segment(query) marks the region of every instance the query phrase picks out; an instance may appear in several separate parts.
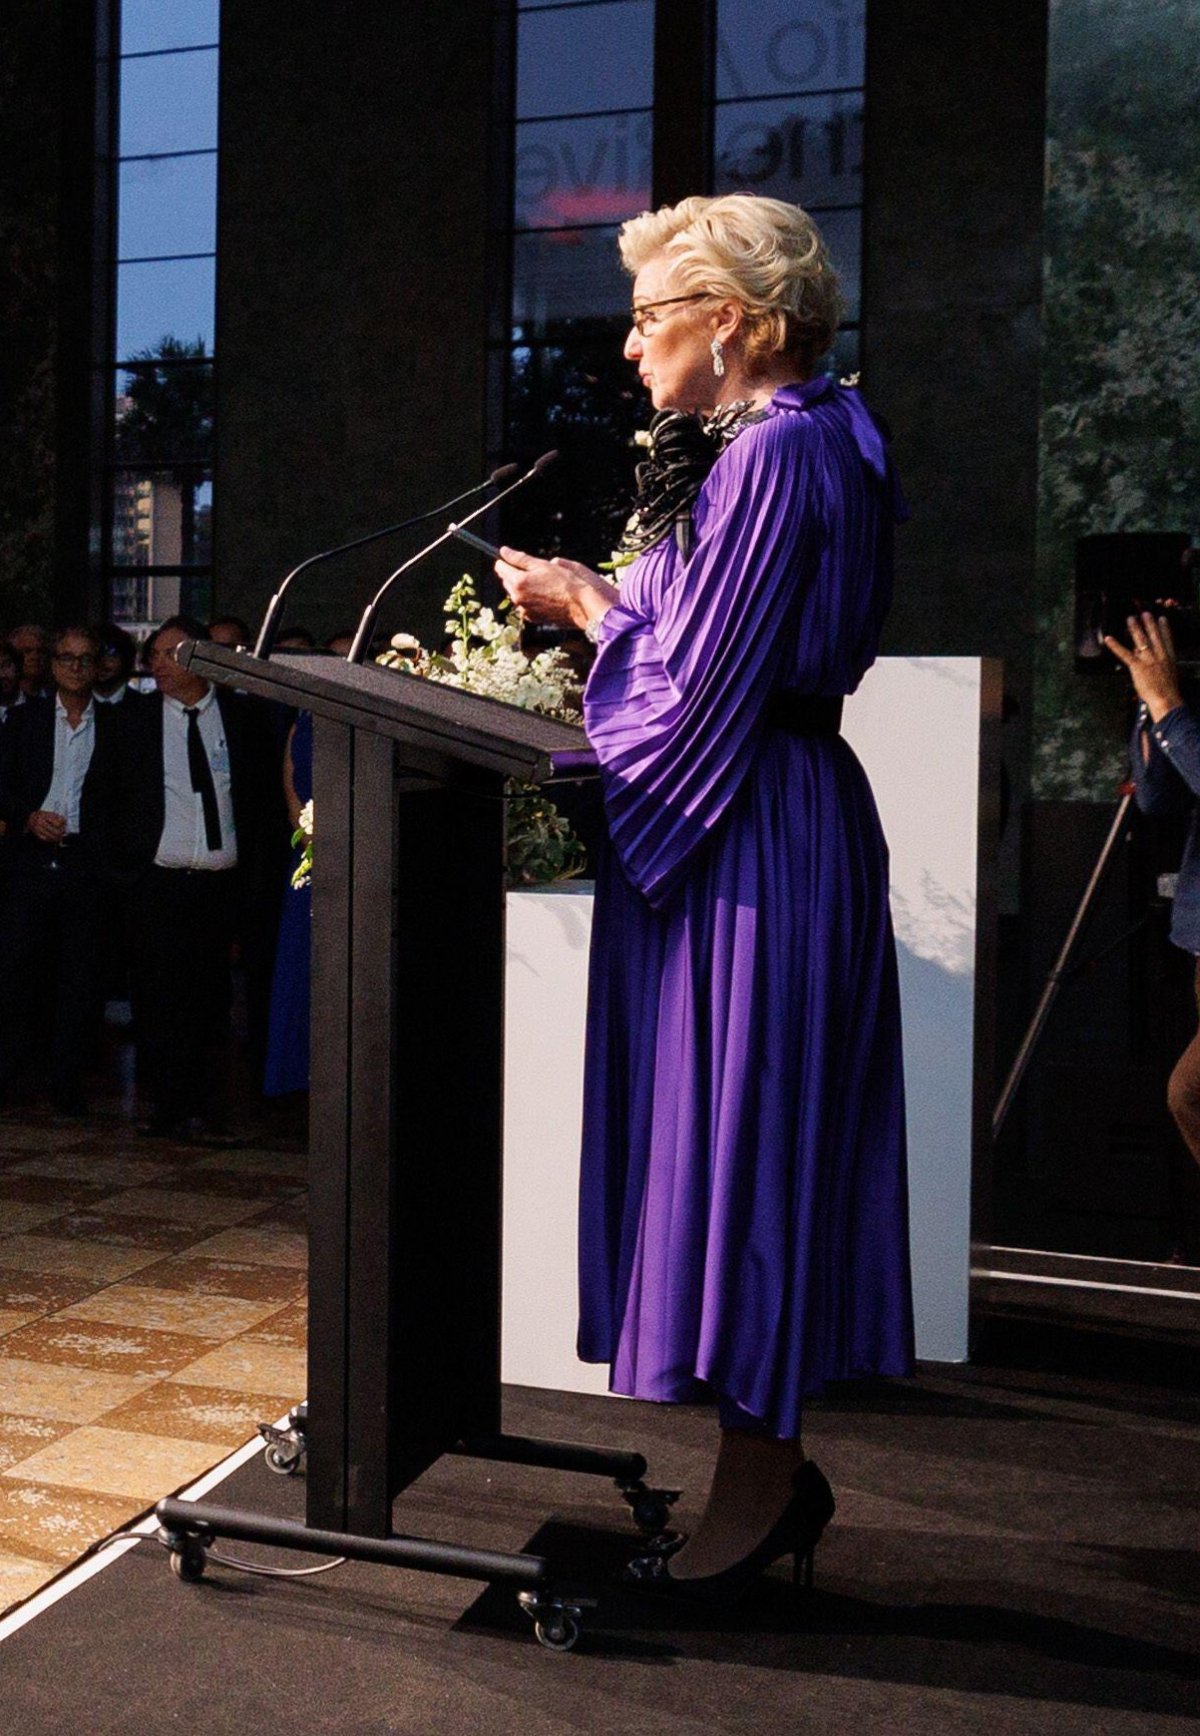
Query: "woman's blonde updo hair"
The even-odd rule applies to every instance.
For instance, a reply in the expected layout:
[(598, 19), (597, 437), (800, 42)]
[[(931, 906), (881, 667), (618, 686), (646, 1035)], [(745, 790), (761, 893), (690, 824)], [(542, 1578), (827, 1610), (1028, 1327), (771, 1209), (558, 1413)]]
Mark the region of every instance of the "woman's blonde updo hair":
[(782, 353), (806, 375), (833, 343), (843, 308), (837, 275), (815, 224), (802, 208), (774, 199), (744, 193), (711, 197), (695, 196), (626, 221), (620, 230), (619, 243), (624, 268), (634, 277), (650, 259), (665, 254), (683, 291), (736, 300), (744, 308), (745, 360), (752, 368)]

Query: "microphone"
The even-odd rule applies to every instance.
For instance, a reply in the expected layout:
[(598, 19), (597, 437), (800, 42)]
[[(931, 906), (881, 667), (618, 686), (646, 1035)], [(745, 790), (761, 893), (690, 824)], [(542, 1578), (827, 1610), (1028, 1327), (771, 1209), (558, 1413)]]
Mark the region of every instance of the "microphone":
[(427, 511), (308, 557), (288, 573), (271, 599), (263, 619), (252, 655), (269, 660), (278, 631), (285, 594), (294, 579), (309, 567), (416, 525), (451, 509), (460, 502), (470, 498), (488, 488), (507, 483), (518, 473), (517, 464), (506, 464), (494, 470), (485, 481), (468, 489), (446, 502)]
[(407, 560), (386, 579), (364, 611), (346, 659), (349, 663), (361, 664), (374, 633), (380, 607), (387, 592), (396, 580), (441, 545), (454, 536), (456, 531), (484, 514), (508, 495), (538, 477), (558, 459), (558, 450), (551, 450), (541, 455), (526, 472), (500, 491), (492, 500), (477, 508), (456, 524), (449, 527), (430, 543)]

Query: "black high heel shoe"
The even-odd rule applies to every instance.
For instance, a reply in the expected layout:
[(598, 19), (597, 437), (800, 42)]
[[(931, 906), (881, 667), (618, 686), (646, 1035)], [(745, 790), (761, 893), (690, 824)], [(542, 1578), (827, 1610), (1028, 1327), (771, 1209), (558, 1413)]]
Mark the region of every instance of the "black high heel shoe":
[(768, 1566), (785, 1555), (793, 1555), (793, 1584), (797, 1590), (813, 1588), (813, 1552), (837, 1506), (830, 1485), (812, 1460), (805, 1460), (795, 1475), (792, 1498), (770, 1531), (746, 1557), (716, 1574), (680, 1579), (671, 1575), (669, 1554), (646, 1554), (631, 1561), (620, 1576), (623, 1583), (651, 1593), (704, 1604), (725, 1604), (741, 1598)]

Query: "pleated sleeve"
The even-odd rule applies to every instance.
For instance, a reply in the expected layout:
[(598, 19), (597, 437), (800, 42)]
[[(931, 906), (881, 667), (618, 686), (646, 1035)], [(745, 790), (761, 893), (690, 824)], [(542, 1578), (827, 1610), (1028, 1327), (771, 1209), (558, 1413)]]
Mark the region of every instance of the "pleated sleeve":
[(732, 803), (754, 756), (768, 696), (777, 683), (788, 626), (825, 534), (820, 431), (808, 416), (780, 413), (743, 431), (717, 462), (696, 504), (696, 543), (689, 558), (670, 571), (651, 615), (626, 599), (609, 610), (601, 624), (599, 651), (584, 695), (587, 736), (598, 757), (610, 838), (628, 878), (655, 909), (666, 905), (708, 836)]

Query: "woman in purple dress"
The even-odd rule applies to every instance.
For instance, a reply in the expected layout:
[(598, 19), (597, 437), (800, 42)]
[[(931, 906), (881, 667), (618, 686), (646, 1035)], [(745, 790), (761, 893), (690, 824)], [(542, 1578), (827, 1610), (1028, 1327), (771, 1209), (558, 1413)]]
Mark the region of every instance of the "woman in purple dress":
[[(834, 1507), (828, 1484), (801, 1449), (802, 1404), (836, 1379), (911, 1373), (913, 1355), (897, 970), (888, 902), (887, 852), (866, 775), (838, 731), (841, 703), (873, 662), (891, 590), (892, 526), (903, 510), (882, 431), (857, 395), (812, 370), (834, 340), (839, 288), (820, 237), (804, 211), (770, 199), (736, 195), (689, 199), (624, 225), (621, 256), (633, 277), (633, 325), (624, 348), (657, 408), (653, 447), (628, 535), (640, 553), (615, 587), (577, 563), (505, 550), (496, 571), (530, 619), (581, 625), (598, 648), (584, 698), (587, 735), (599, 759), (611, 852), (598, 877), (589, 993), (580, 1251), (580, 1356), (610, 1363), (613, 1391), (657, 1401), (718, 1400), (721, 1439), (707, 1509), (690, 1537), (633, 1563), (634, 1579), (690, 1597), (726, 1598), (781, 1554), (808, 1557)], [(708, 439), (708, 467), (678, 460), (683, 430)]]

